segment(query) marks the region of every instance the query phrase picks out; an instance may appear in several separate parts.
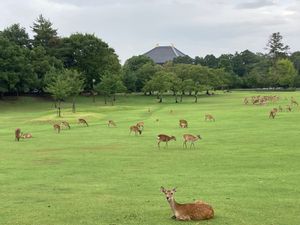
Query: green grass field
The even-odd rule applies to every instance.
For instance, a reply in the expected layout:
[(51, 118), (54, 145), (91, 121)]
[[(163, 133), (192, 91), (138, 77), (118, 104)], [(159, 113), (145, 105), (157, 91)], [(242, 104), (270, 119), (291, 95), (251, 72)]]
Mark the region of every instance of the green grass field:
[[(292, 112), (281, 112), (274, 120), (268, 118), (269, 110), (275, 107), (288, 105), (291, 95), (300, 101), (300, 92), (275, 93), (281, 97), (279, 103), (263, 106), (243, 105), (243, 97), (259, 94), (254, 92), (234, 92), (225, 94), (220, 93), (210, 97), (200, 97), (198, 104), (193, 103), (193, 98), (186, 97), (182, 104), (175, 104), (171, 96), (165, 99), (164, 103), (158, 104), (154, 97), (135, 96), (119, 97), (115, 106), (105, 106), (100, 98), (94, 104), (90, 98), (83, 97), (78, 100), (77, 114), (71, 113), (71, 103), (63, 103), (62, 119), (70, 122), (72, 130), (64, 130), (59, 134), (54, 133), (51, 123), (61, 120), (56, 117), (52, 102), (38, 98), (22, 97), (17, 100), (0, 101), (0, 224), (7, 225), (128, 225), (162, 225), (183, 223), (171, 219), (171, 210), (159, 187), (177, 187), (176, 200), (182, 203), (201, 199), (211, 204), (215, 210), (215, 218), (208, 221), (184, 222), (184, 224), (231, 225), (300, 225), (300, 109), (294, 108)], [(201, 134), (203, 139), (195, 143), (196, 149), (182, 149), (182, 137), (183, 133)], [(169, 147), (158, 150), (156, 136), (161, 133), (177, 136), (177, 141), (169, 142)], [(140, 121), (145, 121), (144, 133), (140, 136), (129, 135), (129, 126)], [(23, 132), (30, 132), (35, 138), (14, 142), (14, 131), (19, 126)], [(178, 119), (186, 119), (189, 123), (189, 128), (181, 130), (178, 126)], [(212, 113), (215, 117), (217, 122), (204, 122), (204, 113)], [(80, 126), (76, 122), (81, 116), (89, 122), (89, 127)], [(108, 119), (113, 119), (117, 124), (117, 128), (107, 128)], [(274, 93), (258, 93), (265, 96)]]

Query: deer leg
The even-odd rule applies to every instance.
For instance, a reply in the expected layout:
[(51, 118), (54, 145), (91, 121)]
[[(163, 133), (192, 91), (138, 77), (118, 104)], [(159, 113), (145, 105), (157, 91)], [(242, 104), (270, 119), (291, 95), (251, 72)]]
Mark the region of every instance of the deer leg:
[(188, 146), (186, 146), (186, 141), (184, 141), (183, 144), (183, 148)]
[(183, 215), (176, 217), (176, 220), (185, 221), (191, 220), (192, 219), (188, 216), (184, 216)]
[(160, 142), (162, 141), (158, 141), (158, 147), (160, 150)]
[(167, 149), (168, 145), (168, 143), (167, 141), (165, 146), (166, 146)]

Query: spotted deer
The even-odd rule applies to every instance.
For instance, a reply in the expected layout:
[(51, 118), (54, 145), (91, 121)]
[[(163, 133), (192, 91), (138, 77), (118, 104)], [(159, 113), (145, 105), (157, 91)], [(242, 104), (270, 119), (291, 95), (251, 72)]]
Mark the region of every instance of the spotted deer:
[(166, 147), (168, 146), (168, 142), (171, 140), (177, 141), (175, 140), (177, 139), (173, 136), (169, 136), (164, 134), (160, 134), (157, 136), (158, 142), (158, 146), (160, 149), (160, 144), (161, 142), (165, 142), (166, 143)]
[(174, 200), (174, 195), (176, 191), (175, 187), (171, 190), (167, 190), (163, 187), (161, 187), (161, 192), (165, 194), (166, 199), (168, 202), (174, 215), (172, 218), (174, 218), (177, 220), (185, 221), (194, 220), (205, 220), (210, 219), (214, 217), (214, 211), (212, 207), (208, 204), (200, 200), (197, 201), (193, 203), (189, 203), (183, 204), (177, 203), (175, 199)]
[(61, 128), (59, 124), (55, 124), (53, 125), (54, 131), (57, 131), (55, 132), (60, 133)]
[(215, 123), (215, 118), (210, 114), (205, 114), (205, 121), (208, 121), (206, 120), (210, 121), (214, 121)]
[(112, 120), (109, 120), (108, 123), (108, 127), (116, 127), (116, 123)]
[(62, 121), (61, 123), (61, 127), (64, 127), (70, 129), (70, 126), (68, 122), (66, 121)]
[(278, 108), (274, 108), (270, 111), (269, 118), (273, 118), (274, 119), (276, 115), (278, 110), (276, 109)]
[(189, 134), (184, 134), (183, 137), (184, 141), (183, 143), (183, 147), (186, 147), (187, 149), (187, 142), (190, 142), (191, 143), (190, 147), (190, 149), (193, 145), (195, 149), (194, 141), (195, 142), (203, 138), (200, 137), (200, 135), (196, 135), (196, 136)]
[(15, 131), (15, 141), (19, 141), (21, 137), (21, 129), (19, 128), (18, 127)]
[(179, 127), (182, 128), (188, 128), (188, 122), (186, 120), (182, 119), (180, 120), (179, 121)]
[(88, 127), (89, 126), (86, 120), (82, 118), (79, 118), (78, 121), (79, 124), (82, 124), (87, 126)]
[(129, 133), (130, 135), (133, 131), (134, 132), (136, 136), (139, 132), (140, 136), (142, 133), (142, 131), (139, 126), (133, 125), (134, 126), (130, 126), (130, 133)]

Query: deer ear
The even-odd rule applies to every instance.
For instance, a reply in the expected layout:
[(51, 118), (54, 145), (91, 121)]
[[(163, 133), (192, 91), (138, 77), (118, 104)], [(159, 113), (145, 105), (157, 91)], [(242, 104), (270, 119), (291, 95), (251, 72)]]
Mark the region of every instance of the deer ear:
[(162, 185), (161, 187), (161, 192), (165, 193), (166, 191), (164, 187)]
[(172, 191), (176, 192), (176, 188), (173, 188)]

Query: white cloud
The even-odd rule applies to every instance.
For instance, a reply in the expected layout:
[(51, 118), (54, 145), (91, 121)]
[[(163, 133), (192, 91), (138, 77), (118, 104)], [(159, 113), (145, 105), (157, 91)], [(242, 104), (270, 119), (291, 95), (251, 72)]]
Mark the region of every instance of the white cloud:
[(151, 1), (145, 0), (31, 0), (25, 1), (11, 0), (1, 0), (0, 30), (18, 21), (30, 31), (30, 26), (41, 12), (45, 17), (50, 19), (60, 35), (65, 36), (75, 32), (83, 32), (94, 33), (116, 50), (123, 62), (133, 55), (141, 54), (149, 50), (158, 43), (165, 44), (174, 43), (177, 48), (193, 57), (197, 55), (203, 56), (210, 53), (218, 55), (222, 53), (233, 53), (247, 48), (255, 52), (263, 51), (268, 38), (271, 33), (280, 31), (283, 35), (285, 43), (290, 45), (292, 51), (300, 50), (300, 44), (298, 40), (300, 34), (299, 23), (300, 1), (294, 0), (278, 1), (261, 0), (246, 1), (238, 0), (155, 0)]

